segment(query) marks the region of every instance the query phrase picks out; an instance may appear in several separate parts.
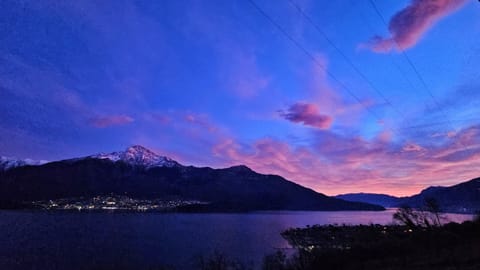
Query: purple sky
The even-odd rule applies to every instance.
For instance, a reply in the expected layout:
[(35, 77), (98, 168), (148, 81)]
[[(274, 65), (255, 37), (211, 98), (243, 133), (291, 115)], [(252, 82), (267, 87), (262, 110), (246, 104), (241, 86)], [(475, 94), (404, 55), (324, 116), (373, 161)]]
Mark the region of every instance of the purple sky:
[(401, 195), (412, 194), (429, 185), (449, 185), (480, 176), (480, 79), (477, 65), (480, 61), (480, 4), (476, 1), (459, 0), (355, 1), (256, 0), (210, 1), (7, 1), (0, 1), (0, 156), (53, 160), (119, 150), (133, 144), (139, 144), (186, 164), (217, 167), (244, 164), (259, 172), (278, 174), (298, 183), (330, 195), (349, 192), (379, 192)]

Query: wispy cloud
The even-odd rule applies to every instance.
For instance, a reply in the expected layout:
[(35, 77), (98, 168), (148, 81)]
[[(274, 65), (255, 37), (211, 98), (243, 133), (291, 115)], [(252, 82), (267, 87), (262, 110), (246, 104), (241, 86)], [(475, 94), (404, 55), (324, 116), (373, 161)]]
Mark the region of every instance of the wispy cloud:
[(314, 104), (320, 108), (323, 115), (329, 116), (337, 122), (346, 125), (352, 126), (358, 123), (362, 116), (365, 112), (365, 108), (374, 105), (375, 101), (362, 98), (361, 102), (352, 101), (348, 94), (337, 87), (337, 85), (331, 82), (328, 74), (329, 66), (329, 61), (327, 56), (319, 52), (315, 52), (314, 54), (316, 62), (321, 64), (312, 63), (306, 68), (302, 69), (301, 74), (302, 81), (305, 83), (303, 87), (306, 89), (306, 94), (304, 98), (301, 99), (307, 103)]
[(189, 123), (193, 125), (195, 125), (201, 128), (210, 132), (214, 132), (218, 130), (218, 127), (212, 123), (211, 122), (206, 115), (197, 114), (191, 113), (189, 113), (185, 115), (185, 120)]
[(164, 128), (168, 128), (181, 130), (184, 135), (192, 133), (199, 134), (209, 134), (215, 133), (220, 129), (210, 118), (207, 114), (189, 111), (168, 111), (164, 112), (151, 112), (146, 114), (144, 118), (147, 122), (152, 122), (156, 124), (160, 124)]
[(312, 171), (302, 171), (306, 165), (305, 160), (312, 160), (312, 156), (310, 152), (304, 149), (295, 149), (284, 142), (270, 138), (266, 138), (260, 139), (251, 144), (243, 144), (231, 138), (227, 138), (221, 141), (212, 148), (213, 155), (222, 160), (224, 165), (232, 165), (245, 164), (253, 169), (263, 173), (271, 173), (278, 174), (293, 180), (304, 180), (305, 175)]
[(321, 114), (318, 107), (314, 104), (299, 102), (292, 105), (285, 111), (280, 111), (280, 116), (289, 121), (296, 123), (301, 123), (301, 124), (313, 127), (320, 129), (328, 129), (331, 125), (333, 120), (330, 116)]
[(408, 49), (414, 46), (431, 27), (437, 22), (459, 8), (468, 1), (465, 0), (412, 0), (410, 4), (405, 8), (396, 13), (391, 19), (389, 23), (389, 31), (391, 35), (388, 37), (374, 36), (368, 45), (374, 52), (388, 52), (396, 48), (401, 51)]
[(225, 79), (225, 87), (235, 95), (241, 98), (251, 98), (258, 97), (264, 90), (268, 88), (271, 80), (271, 78), (264, 73), (260, 68), (258, 64), (257, 58), (253, 49), (243, 49), (238, 47), (238, 45), (231, 44), (229, 47), (228, 52), (225, 52), (225, 48), (218, 49), (226, 56), (223, 57), (226, 61), (222, 63), (225, 74), (221, 74)]
[(406, 152), (415, 152), (424, 150), (424, 148), (417, 144), (413, 143), (408, 143), (403, 146), (402, 150)]
[[(265, 93), (271, 82), (271, 75), (261, 68), (258, 55), (259, 49), (257, 45), (257, 38), (248, 31), (242, 32), (240, 39), (238, 33), (231, 31), (231, 27), (238, 27), (236, 19), (232, 21), (230, 16), (226, 16), (215, 14), (209, 14), (207, 11), (209, 4), (199, 3), (190, 3), (186, 15), (187, 22), (183, 31), (188, 31), (187, 34), (196, 33), (199, 39), (213, 49), (219, 57), (218, 61), (210, 63), (213, 65), (217, 64), (219, 69), (217, 73), (218, 79), (218, 84), (229, 93), (239, 98), (246, 99), (255, 98)], [(215, 4), (216, 8), (223, 5)]]
[(89, 122), (93, 126), (97, 128), (108, 128), (106, 127), (125, 125), (133, 122), (135, 120), (131, 117), (126, 115), (110, 115), (108, 116), (100, 116), (91, 118)]

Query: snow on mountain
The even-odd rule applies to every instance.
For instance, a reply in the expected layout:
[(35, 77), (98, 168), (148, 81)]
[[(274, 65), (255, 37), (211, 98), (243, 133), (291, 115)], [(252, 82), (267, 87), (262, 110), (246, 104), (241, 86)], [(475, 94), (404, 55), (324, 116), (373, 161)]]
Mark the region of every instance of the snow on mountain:
[[(128, 148), (124, 151), (121, 151), (109, 153), (102, 153), (90, 156), (86, 158), (106, 159), (113, 161), (113, 162), (122, 161), (129, 164), (139, 166), (144, 166), (148, 168), (157, 167), (174, 167), (181, 166), (179, 163), (165, 156), (161, 156), (142, 146), (135, 145)], [(38, 161), (30, 159), (26, 159), (22, 160), (0, 156), (0, 171), (27, 165), (41, 165), (47, 163), (47, 161)], [(74, 159), (70, 159), (67, 161), (75, 161), (83, 158), (75, 158)]]
[(96, 155), (90, 156), (90, 158), (103, 159), (107, 159), (113, 161), (113, 162), (122, 161), (129, 164), (134, 165), (144, 166), (148, 168), (155, 167), (173, 167), (180, 166), (179, 163), (165, 156), (161, 156), (146, 148), (139, 145), (135, 145), (128, 148), (124, 151), (115, 152), (109, 153), (101, 153)]
[(29, 165), (41, 165), (47, 163), (47, 161), (43, 160), (38, 161), (38, 160), (27, 159), (23, 159), (23, 160), (1, 156), (0, 159), (0, 170), (8, 170), (13, 168), (18, 167)]

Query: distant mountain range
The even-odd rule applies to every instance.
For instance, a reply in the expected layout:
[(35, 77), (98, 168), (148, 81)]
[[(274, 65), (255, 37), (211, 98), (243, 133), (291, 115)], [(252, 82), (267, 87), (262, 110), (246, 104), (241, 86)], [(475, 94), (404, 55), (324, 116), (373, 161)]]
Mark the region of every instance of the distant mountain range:
[(335, 196), (337, 198), (349, 201), (364, 202), (376, 202), (373, 204), (381, 205), (385, 207), (396, 207), (401, 204), (401, 202), (402, 198), (384, 194), (366, 193), (351, 193), (347, 194), (343, 194)]
[(19, 167), (27, 165), (41, 165), (47, 163), (47, 161), (37, 161), (30, 159), (19, 160), (1, 156), (0, 159), (0, 171), (7, 170), (12, 168)]
[(447, 187), (430, 187), (425, 189), (418, 194), (407, 197), (396, 197), (383, 194), (361, 193), (354, 193), (338, 195), (334, 197), (341, 199), (354, 202), (361, 202), (381, 205), (385, 207), (396, 207), (406, 205), (417, 208), (423, 207), (426, 199), (432, 198), (436, 200), (440, 207), (440, 210), (445, 212), (466, 213), (475, 213), (480, 211), (480, 178), (476, 178), (459, 184)]
[(289, 181), (277, 175), (266, 175), (257, 173), (245, 166), (236, 166), (223, 169), (201, 168), (183, 165), (171, 159), (157, 154), (141, 146), (133, 146), (123, 151), (106, 154), (98, 154), (80, 158), (52, 162), (38, 165), (2, 160), (3, 164), (16, 164), (0, 167), (0, 208), (28, 208), (31, 202), (72, 198), (92, 198), (98, 196), (118, 195), (135, 199), (174, 199), (207, 202), (196, 205), (190, 205), (176, 210), (183, 211), (242, 211), (265, 210), (385, 210), (382, 206), (359, 202), (351, 202), (327, 196)]

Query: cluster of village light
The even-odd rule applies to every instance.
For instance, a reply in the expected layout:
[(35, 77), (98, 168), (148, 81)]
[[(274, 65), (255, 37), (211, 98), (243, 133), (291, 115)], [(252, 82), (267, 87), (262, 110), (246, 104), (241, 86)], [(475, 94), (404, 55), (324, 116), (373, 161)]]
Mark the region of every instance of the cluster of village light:
[(171, 211), (183, 206), (206, 204), (208, 203), (196, 200), (168, 199), (170, 200), (158, 199), (136, 199), (126, 196), (98, 196), (91, 198), (86, 198), (82, 197), (76, 198), (66, 198), (53, 200), (37, 201), (32, 203), (39, 208), (49, 210), (76, 210), (80, 211), (99, 210), (117, 210), (140, 211)]

